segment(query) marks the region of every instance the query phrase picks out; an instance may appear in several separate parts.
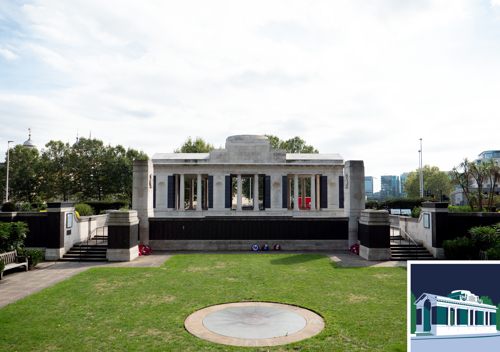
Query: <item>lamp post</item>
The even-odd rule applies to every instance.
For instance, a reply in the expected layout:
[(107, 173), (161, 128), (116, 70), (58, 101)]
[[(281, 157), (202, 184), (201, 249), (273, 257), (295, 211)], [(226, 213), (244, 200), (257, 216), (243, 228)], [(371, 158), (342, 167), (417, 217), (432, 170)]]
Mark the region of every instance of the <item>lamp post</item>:
[(7, 168), (6, 185), (6, 202), (10, 201), (9, 200), (9, 161), (10, 147), (10, 143), (15, 141), (8, 141), (8, 145), (7, 160)]
[(419, 159), (420, 179), (419, 181), (420, 191), (420, 197), (423, 197), (423, 174), (422, 155), (422, 138), (420, 138), (420, 142)]

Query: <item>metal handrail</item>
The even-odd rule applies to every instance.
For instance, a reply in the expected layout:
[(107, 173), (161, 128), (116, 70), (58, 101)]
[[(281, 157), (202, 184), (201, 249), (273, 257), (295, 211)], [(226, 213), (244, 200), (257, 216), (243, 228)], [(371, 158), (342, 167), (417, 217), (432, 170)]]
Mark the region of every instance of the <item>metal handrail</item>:
[[(94, 234), (94, 231), (97, 235), (97, 230), (102, 228), (103, 229), (102, 234), (104, 237), (104, 228), (105, 228), (108, 226), (106, 225), (98, 227), (97, 227), (88, 235), (86, 239), (79, 244), (80, 260), (81, 262), (82, 254), (82, 247), (86, 241), (88, 246), (88, 244), (92, 238), (92, 234)], [(96, 246), (97, 244), (97, 238), (96, 240)]]
[[(398, 239), (399, 241), (400, 246), (401, 245), (401, 241), (403, 238), (403, 236), (401, 236), (401, 230), (406, 236), (406, 240), (408, 240), (408, 252), (411, 253), (412, 253), (412, 248), (411, 243), (412, 242), (413, 242), (415, 251), (415, 258), (419, 257), (418, 256), (418, 245), (406, 231), (402, 228), (398, 226), (391, 226), (391, 230), (396, 229), (398, 229), (400, 234)], [(396, 242), (398, 240), (392, 239), (396, 237), (397, 236), (390, 236), (392, 241)]]

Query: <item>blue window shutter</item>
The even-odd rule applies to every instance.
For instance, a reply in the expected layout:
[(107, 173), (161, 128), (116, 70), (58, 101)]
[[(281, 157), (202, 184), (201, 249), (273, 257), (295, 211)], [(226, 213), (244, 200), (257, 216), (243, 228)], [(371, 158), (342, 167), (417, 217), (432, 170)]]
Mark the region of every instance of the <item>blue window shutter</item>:
[(168, 208), (175, 208), (175, 182), (174, 184), (175, 177), (173, 176), (168, 176)]
[(320, 176), (320, 208), (324, 209), (328, 208), (328, 203), (327, 194), (328, 196), (327, 190), (327, 176)]
[(287, 199), (288, 195), (287, 192), (288, 180), (287, 176), (282, 176), (282, 208), (288, 208)]
[(271, 180), (270, 176), (265, 176), (264, 183), (264, 209), (272, 208), (271, 207)]
[(231, 208), (231, 176), (225, 176), (225, 208)]
[(344, 176), (339, 176), (339, 208), (344, 208)]
[(213, 208), (213, 176), (208, 176), (208, 206), (209, 208)]

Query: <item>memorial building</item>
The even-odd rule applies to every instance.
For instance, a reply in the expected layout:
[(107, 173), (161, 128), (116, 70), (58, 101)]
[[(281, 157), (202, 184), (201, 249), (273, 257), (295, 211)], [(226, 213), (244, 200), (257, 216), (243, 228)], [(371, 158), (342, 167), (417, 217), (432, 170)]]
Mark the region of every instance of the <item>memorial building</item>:
[[(264, 136), (248, 135), (237, 135), (226, 138), (225, 149), (215, 149), (207, 153), (156, 153), (150, 161), (135, 161), (134, 166), (134, 180), (133, 209), (138, 210), (141, 221), (140, 230), (140, 242), (158, 249), (242, 250), (250, 248), (252, 243), (267, 241), (269, 245), (279, 242), (290, 249), (347, 249), (350, 244), (357, 243), (357, 222), (364, 207), (364, 167), (362, 161), (345, 161), (340, 154), (289, 154), (285, 150), (271, 149), (269, 138)], [(245, 184), (248, 192), (242, 192)]]
[(417, 306), (416, 323), (416, 333), (429, 333), (436, 336), (447, 335), (465, 335), (497, 333), (496, 322), (497, 307), (484, 303), (479, 297), (466, 290), (455, 290), (446, 296), (424, 293), (413, 303)]

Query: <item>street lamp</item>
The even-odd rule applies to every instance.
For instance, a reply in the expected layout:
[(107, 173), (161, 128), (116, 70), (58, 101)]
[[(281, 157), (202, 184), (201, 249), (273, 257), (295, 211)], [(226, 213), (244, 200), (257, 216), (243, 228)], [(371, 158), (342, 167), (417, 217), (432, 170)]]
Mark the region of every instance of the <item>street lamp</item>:
[(419, 159), (420, 177), (419, 183), (420, 189), (420, 197), (423, 197), (423, 174), (422, 155), (422, 138), (420, 138), (420, 142)]
[(8, 145), (7, 162), (7, 169), (6, 186), (6, 202), (10, 201), (9, 200), (9, 160), (10, 144), (11, 142), (13, 143), (14, 141), (8, 141)]

